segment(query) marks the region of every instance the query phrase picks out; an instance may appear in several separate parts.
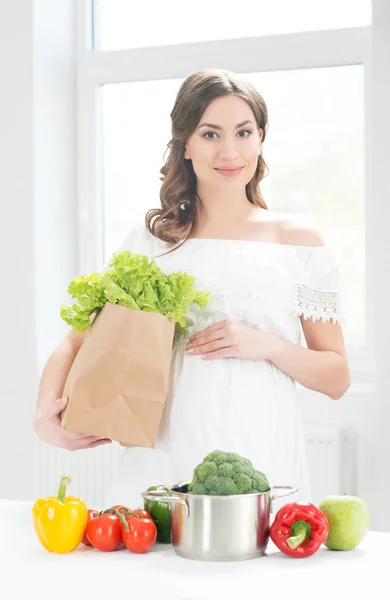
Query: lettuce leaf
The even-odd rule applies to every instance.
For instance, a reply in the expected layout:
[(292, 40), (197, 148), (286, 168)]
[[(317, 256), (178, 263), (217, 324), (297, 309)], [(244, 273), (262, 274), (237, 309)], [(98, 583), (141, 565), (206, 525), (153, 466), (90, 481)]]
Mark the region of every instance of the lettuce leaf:
[(71, 281), (67, 290), (70, 296), (79, 303), (70, 305), (61, 305), (60, 312), (61, 318), (77, 332), (85, 331), (91, 325), (91, 316), (99, 313), (107, 301), (136, 310), (157, 313), (170, 318), (176, 325), (176, 331), (186, 331), (187, 325), (186, 317), (191, 303), (196, 303), (202, 310), (209, 304), (210, 294), (197, 289), (195, 285), (195, 279), (192, 275), (182, 272), (167, 274), (162, 271), (154, 260), (144, 255), (131, 253), (128, 249), (113, 255), (109, 263), (109, 268), (101, 273), (95, 272), (77, 277)]

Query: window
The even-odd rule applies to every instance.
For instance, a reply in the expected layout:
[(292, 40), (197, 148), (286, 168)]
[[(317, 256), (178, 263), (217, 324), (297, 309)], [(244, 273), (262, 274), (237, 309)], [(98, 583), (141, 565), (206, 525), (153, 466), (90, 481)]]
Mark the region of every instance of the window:
[[(269, 209), (297, 216), (299, 220), (320, 228), (328, 245), (340, 261), (343, 298), (347, 316), (346, 341), (349, 346), (360, 346), (366, 343), (365, 310), (364, 162), (364, 136), (363, 69), (360, 65), (339, 67), (255, 73), (244, 73), (255, 85), (266, 101), (269, 111), (269, 130), (264, 145), (264, 156), (271, 172), (261, 185)], [(103, 155), (104, 251), (106, 260), (134, 222), (141, 223), (148, 208), (159, 206), (160, 171), (170, 134), (169, 114), (182, 79), (126, 83), (102, 86)]]
[(319, 30), (364, 26), (371, 23), (371, 0), (329, 0), (325, 1), (301, 0), (245, 0), (233, 8), (228, 8), (225, 0), (199, 0), (193, 5), (186, 4), (181, 0), (169, 0), (165, 2), (143, 3), (135, 3), (128, 0), (94, 0), (94, 49), (105, 51), (186, 43), (241, 38)]

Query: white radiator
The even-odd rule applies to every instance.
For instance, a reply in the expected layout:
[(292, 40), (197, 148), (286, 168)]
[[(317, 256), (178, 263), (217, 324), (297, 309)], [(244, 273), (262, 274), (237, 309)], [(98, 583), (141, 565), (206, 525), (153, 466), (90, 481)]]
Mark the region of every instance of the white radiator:
[(71, 482), (67, 489), (67, 494), (83, 498), (89, 507), (104, 508), (109, 488), (114, 477), (124, 448), (117, 443), (108, 444), (87, 450), (83, 450), (72, 452), (50, 446), (38, 440), (37, 445), (37, 468), (36, 497), (56, 495), (61, 476), (66, 474), (71, 478)]
[(306, 445), (308, 457), (312, 492), (312, 502), (317, 505), (326, 495), (341, 494), (357, 495), (357, 436), (354, 428), (334, 429), (329, 427), (309, 426), (305, 430)]
[[(37, 441), (37, 468), (36, 497), (56, 494), (61, 475), (65, 474), (70, 476), (72, 480), (67, 493), (83, 498), (90, 507), (104, 508), (109, 488), (114, 477), (124, 448), (115, 443), (83, 451), (71, 452), (50, 446)], [(325, 495), (336, 494), (347, 494), (356, 495), (356, 431), (351, 428), (338, 430), (330, 428), (309, 426), (304, 429), (307, 449), (312, 492), (312, 502), (318, 504)]]

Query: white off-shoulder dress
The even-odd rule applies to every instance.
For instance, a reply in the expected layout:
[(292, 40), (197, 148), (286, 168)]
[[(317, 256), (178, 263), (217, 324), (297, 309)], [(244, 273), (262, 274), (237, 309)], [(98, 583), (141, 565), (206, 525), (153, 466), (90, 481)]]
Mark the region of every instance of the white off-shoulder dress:
[[(299, 488), (298, 495), (287, 497), (288, 501), (299, 499), (311, 501), (311, 491), (307, 457), (299, 404), (294, 380), (268, 360), (244, 360), (233, 358), (205, 361), (199, 356), (191, 356), (185, 349), (186, 339), (175, 339), (172, 361), (170, 387), (162, 422), (155, 448), (128, 448), (124, 450), (107, 498), (107, 505), (121, 503), (137, 507), (142, 500), (140, 494), (152, 485), (171, 484), (192, 478), (194, 468), (210, 452), (216, 449), (235, 452), (250, 459), (257, 469), (265, 473), (271, 485), (288, 485)], [(191, 323), (189, 335), (199, 332), (211, 324), (228, 318), (244, 321), (264, 332), (270, 332), (299, 345), (302, 338), (300, 317), (343, 323), (339, 286), (339, 271), (336, 259), (326, 247), (286, 245), (267, 242), (215, 239), (193, 239), (166, 256), (155, 258), (168, 249), (165, 244), (156, 238), (144, 227), (132, 229), (117, 251), (125, 249), (152, 257), (165, 272), (185, 271), (193, 275), (199, 288), (211, 292), (211, 300), (206, 310), (192, 309), (187, 316)]]

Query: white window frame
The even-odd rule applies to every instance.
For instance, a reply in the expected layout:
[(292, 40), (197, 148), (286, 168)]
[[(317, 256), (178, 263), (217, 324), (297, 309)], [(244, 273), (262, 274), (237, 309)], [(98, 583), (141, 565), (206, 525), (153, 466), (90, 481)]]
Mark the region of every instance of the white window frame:
[[(373, 107), (373, 95), (377, 81), (372, 77), (373, 66), (372, 51), (373, 43), (380, 43), (381, 36), (390, 35), (390, 25), (382, 22), (381, 13), (386, 0), (373, 0), (373, 25), (351, 28), (216, 41), (102, 52), (93, 51), (92, 0), (81, 0), (78, 4), (77, 37), (77, 131), (78, 180), (77, 185), (78, 208), (79, 272), (92, 270), (102, 263), (103, 251), (103, 204), (101, 178), (102, 171), (100, 130), (98, 120), (100, 112), (100, 89), (103, 84), (179, 78), (184, 78), (191, 72), (208, 66), (229, 65), (230, 70), (246, 73), (253, 72), (358, 65), (364, 65), (365, 147), (366, 267), (366, 312), (367, 344), (360, 348), (347, 348), (354, 382), (365, 386), (374, 384), (374, 341), (375, 289), (379, 288), (375, 267), (378, 261), (378, 252), (374, 251), (378, 216), (374, 194), (375, 169), (377, 164), (376, 149), (373, 136), (374, 120), (386, 115), (375, 114)], [(376, 184), (375, 191), (382, 199), (390, 196), (389, 184), (384, 184), (380, 190)], [(382, 241), (390, 256), (390, 236)]]

